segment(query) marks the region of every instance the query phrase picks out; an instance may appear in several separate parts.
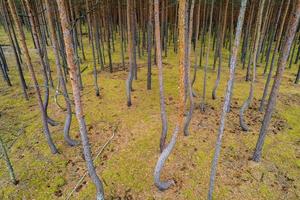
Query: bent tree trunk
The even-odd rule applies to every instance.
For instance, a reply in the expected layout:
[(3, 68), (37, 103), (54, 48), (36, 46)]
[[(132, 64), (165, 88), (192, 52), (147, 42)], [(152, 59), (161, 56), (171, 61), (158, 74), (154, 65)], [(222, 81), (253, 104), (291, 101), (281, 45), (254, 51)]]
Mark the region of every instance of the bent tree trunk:
[(38, 21), (37, 16), (33, 16), (34, 10), (33, 12), (32, 6), (28, 0), (25, 0), (25, 4), (27, 8), (30, 22), (31, 26), (31, 30), (34, 42), (38, 51), (39, 59), (42, 66), (42, 73), (44, 81), (44, 87), (45, 91), (44, 100), (43, 107), (44, 105), (44, 110), (47, 116), (47, 120), (50, 125), (55, 126), (59, 124), (53, 120), (54, 119), (49, 118), (47, 113), (49, 101), (49, 77), (47, 73), (49, 66), (45, 61), (45, 57), (47, 59), (46, 49), (42, 48), (41, 35), (39, 27), (37, 23)]
[(58, 153), (58, 151), (54, 143), (53, 143), (48, 125), (48, 118), (44, 108), (41, 96), (41, 94), (37, 79), (35, 73), (29, 53), (25, 39), (25, 35), (22, 28), (19, 18), (17, 14), (15, 6), (13, 0), (8, 1), (11, 13), (13, 17), (14, 22), (16, 26), (17, 31), (22, 50), (25, 57), (25, 61), (30, 73), (34, 86), (37, 99), (38, 103), (41, 113), (42, 120), (44, 131), (45, 136), (52, 153), (54, 154)]
[(215, 180), (217, 166), (218, 160), (220, 154), (222, 139), (224, 131), (227, 112), (228, 106), (230, 102), (230, 98), (232, 90), (232, 87), (231, 87), (233, 83), (236, 64), (238, 48), (239, 48), (241, 33), (244, 21), (245, 12), (246, 8), (247, 0), (242, 0), (237, 24), (236, 29), (235, 39), (233, 44), (231, 57), (230, 64), (230, 77), (228, 82), (227, 85), (226, 93), (221, 116), (217, 139), (215, 149), (215, 151), (211, 167), (210, 180), (209, 186), (208, 199), (211, 200), (213, 197), (214, 184)]
[(67, 113), (65, 121), (64, 130), (64, 139), (70, 146), (74, 146), (78, 144), (76, 141), (70, 138), (69, 132), (71, 124), (72, 116), (71, 103), (69, 98), (65, 81), (63, 76), (62, 67), (60, 62), (59, 53), (59, 47), (56, 34), (55, 29), (54, 21), (52, 20), (52, 16), (54, 7), (51, 7), (50, 0), (46, 0), (45, 3), (47, 11), (47, 17), (49, 25), (50, 35), (54, 55), (55, 59), (55, 63), (57, 68), (57, 72), (58, 80), (62, 86), (62, 90), (65, 102), (66, 103)]
[(297, 0), (295, 9), (291, 14), (284, 42), (284, 45), (281, 52), (279, 57), (278, 66), (276, 74), (274, 78), (274, 82), (272, 88), (268, 102), (266, 110), (260, 131), (259, 137), (256, 146), (253, 156), (253, 161), (258, 162), (259, 162), (261, 158), (262, 150), (265, 139), (266, 134), (270, 123), (273, 111), (275, 106), (276, 100), (278, 94), (281, 81), (287, 62), (288, 57), (295, 34), (299, 20), (300, 12), (300, 0)]
[[(179, 3), (178, 16), (179, 38), (179, 76), (180, 74), (179, 81), (179, 99), (180, 97), (178, 108), (178, 120), (170, 142), (160, 155), (156, 164), (154, 174), (154, 181), (156, 186), (161, 190), (165, 190), (176, 183), (173, 180), (161, 181), (160, 178), (161, 171), (166, 160), (174, 148), (179, 130), (182, 130), (183, 124), (184, 113), (185, 101), (185, 88), (184, 84), (185, 74), (185, 47), (185, 25), (186, 17), (185, 19), (186, 5), (186, 0), (180, 0)], [(158, 13), (158, 0), (155, 0), (156, 12)], [(157, 14), (156, 16), (157, 20), (159, 19)]]
[(75, 106), (75, 111), (77, 119), (79, 124), (81, 137), (83, 148), (84, 156), (87, 166), (89, 174), (96, 187), (97, 193), (97, 200), (104, 200), (104, 192), (103, 185), (98, 176), (95, 169), (92, 158), (91, 153), (89, 141), (87, 134), (87, 130), (84, 117), (80, 93), (79, 83), (77, 75), (77, 68), (74, 59), (74, 51), (72, 47), (72, 39), (70, 30), (68, 29), (70, 26), (67, 15), (67, 10), (64, 3), (64, 0), (57, 0), (62, 29), (63, 29), (63, 36), (66, 52), (67, 59), (67, 63), (70, 69), (70, 77), (72, 88)]
[(160, 141), (160, 151), (162, 152), (158, 160), (154, 173), (154, 182), (156, 186), (157, 186), (159, 190), (165, 190), (169, 188), (172, 184), (174, 184), (173, 180), (169, 180), (165, 182), (160, 181), (160, 176), (163, 165), (174, 146), (176, 142), (176, 136), (172, 138), (170, 144), (164, 149), (167, 132), (167, 118), (166, 114), (164, 98), (163, 79), (162, 61), (161, 44), (160, 30), (159, 19), (159, 5), (158, 0), (154, 0), (154, 11), (155, 31), (156, 53), (158, 70), (160, 101), (160, 106), (162, 125), (162, 131)]

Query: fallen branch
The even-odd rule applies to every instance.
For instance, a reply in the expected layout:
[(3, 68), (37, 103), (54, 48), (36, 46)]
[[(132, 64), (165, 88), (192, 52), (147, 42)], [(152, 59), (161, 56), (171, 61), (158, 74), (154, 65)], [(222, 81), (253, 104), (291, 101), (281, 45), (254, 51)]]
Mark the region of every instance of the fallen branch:
[[(112, 135), (102, 147), (97, 150), (98, 152), (93, 160), (94, 163), (96, 159), (97, 159), (112, 140), (115, 136), (116, 131), (118, 126), (114, 126), (112, 131)], [(78, 187), (82, 182), (87, 175), (88, 173), (86, 170), (85, 172), (78, 181), (75, 186), (70, 193), (69, 193), (65, 199), (65, 200), (69, 200), (70, 199), (72, 195)]]

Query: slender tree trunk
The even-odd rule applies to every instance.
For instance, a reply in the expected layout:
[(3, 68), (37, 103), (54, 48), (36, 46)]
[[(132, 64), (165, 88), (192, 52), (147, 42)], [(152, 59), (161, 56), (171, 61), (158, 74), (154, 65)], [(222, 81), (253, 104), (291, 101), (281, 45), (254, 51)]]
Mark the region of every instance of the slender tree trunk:
[(204, 112), (205, 112), (206, 91), (207, 77), (207, 70), (209, 63), (208, 64), (209, 60), (210, 46), (212, 23), (213, 16), (214, 4), (214, 0), (212, 0), (211, 4), (210, 15), (209, 23), (208, 38), (208, 43), (206, 53), (206, 63), (204, 67), (204, 72), (203, 85), (203, 89), (202, 100), (200, 106), (201, 111)]
[(10, 79), (8, 75), (8, 70), (5, 58), (3, 54), (2, 53), (2, 48), (0, 45), (0, 66), (2, 74), (4, 80), (7, 84), (8, 86), (12, 86)]
[(300, 14), (300, 0), (296, 0), (296, 6), (292, 13), (291, 13), (287, 30), (285, 37), (284, 44), (279, 57), (278, 65), (276, 75), (275, 74), (273, 85), (268, 102), (266, 110), (261, 127), (259, 136), (253, 156), (253, 161), (258, 162), (260, 161), (262, 153), (262, 150), (264, 143), (266, 135), (271, 119), (273, 111), (275, 106), (276, 100), (279, 90), (282, 78), (287, 62), (287, 60), (295, 34), (299, 20)]
[(219, 63), (217, 73), (217, 79), (216, 79), (214, 87), (212, 93), (212, 99), (216, 99), (216, 91), (219, 85), (220, 80), (221, 76), (221, 71), (222, 59), (222, 55), (223, 43), (225, 35), (226, 26), (227, 22), (227, 13), (229, 0), (226, 0), (225, 5), (225, 10), (223, 19), (224, 19), (222, 28), (221, 32), (221, 36), (220, 38), (218, 50), (219, 58)]
[(124, 52), (124, 36), (123, 25), (121, 13), (121, 7), (122, 5), (120, 0), (118, 0), (118, 13), (119, 27), (120, 31), (121, 45), (121, 56), (123, 69), (125, 70)]
[(198, 54), (197, 49), (198, 39), (200, 24), (200, 20), (201, 4), (201, 0), (199, 0), (198, 7), (197, 15), (196, 28), (195, 35), (194, 39), (195, 37), (194, 50), (194, 58), (195, 56), (194, 71), (193, 75), (192, 84), (191, 82), (192, 86), (193, 86), (196, 80), (197, 70), (199, 65), (198, 64)]
[(133, 30), (134, 32), (133, 25), (133, 15), (132, 0), (127, 0), (127, 22), (128, 40), (128, 46), (129, 64), (129, 70), (128, 77), (126, 81), (126, 86), (127, 102), (127, 106), (129, 107), (132, 105), (131, 98), (132, 84), (134, 72), (134, 52), (133, 52), (135, 47), (134, 46), (134, 39), (135, 41)]
[(295, 81), (295, 84), (299, 84), (300, 76), (300, 64), (298, 67), (298, 70)]
[(74, 57), (75, 57), (73, 48), (72, 43), (71, 33), (68, 27), (70, 26), (66, 12), (66, 8), (63, 0), (57, 0), (61, 23), (63, 31), (63, 35), (67, 58), (67, 62), (70, 69), (70, 77), (72, 88), (75, 105), (75, 111), (77, 119), (79, 124), (81, 137), (83, 148), (84, 155), (88, 170), (90, 176), (94, 183), (96, 187), (97, 192), (96, 199), (99, 200), (104, 200), (104, 194), (103, 185), (98, 176), (95, 169), (92, 158), (91, 153), (89, 141), (87, 134), (87, 130), (85, 121), (81, 99), (79, 86), (77, 74), (77, 67), (74, 61)]
[(237, 57), (237, 55), (239, 47), (241, 34), (244, 22), (244, 17), (246, 8), (247, 0), (242, 0), (241, 3), (239, 15), (237, 24), (236, 29), (235, 38), (232, 49), (232, 54), (230, 62), (230, 77), (227, 86), (223, 108), (221, 116), (217, 139), (215, 149), (214, 155), (211, 167), (210, 179), (208, 196), (208, 200), (212, 200), (213, 199), (213, 195), (214, 185), (216, 174), (218, 159), (220, 154), (222, 139), (224, 131), (226, 118), (227, 114), (227, 109), (230, 102), (230, 98), (232, 90), (232, 86), (235, 72)]
[(13, 184), (16, 185), (18, 184), (18, 180), (17, 182), (13, 167), (10, 160), (7, 152), (2, 139), (0, 136), (0, 149), (2, 152), (4, 157), (5, 163), (6, 161), (7, 168), (9, 172), (10, 178)]
[(168, 128), (167, 127), (167, 118), (165, 104), (163, 80), (163, 74), (162, 57), (161, 44), (159, 18), (159, 7), (158, 0), (154, 0), (154, 7), (155, 31), (155, 32), (156, 52), (158, 72), (159, 85), (160, 101), (160, 109), (162, 125), (162, 131), (160, 141), (160, 152), (163, 152), (165, 146), (165, 142)]
[(92, 45), (93, 64), (93, 69), (94, 83), (96, 97), (100, 95), (100, 90), (98, 84), (98, 77), (97, 70), (96, 51), (95, 47), (96, 37), (97, 32), (96, 29), (96, 20), (95, 13), (92, 13), (92, 16), (90, 16), (90, 20), (93, 20), (90, 23), (90, 31), (91, 37), (90, 35), (91, 40), (90, 42)]
[(152, 43), (153, 22), (152, 24), (153, 17), (153, 0), (149, 0), (149, 16), (147, 30), (147, 43), (148, 61), (147, 78), (147, 89), (150, 90), (151, 90), (151, 63)]
[(187, 73), (186, 77), (186, 81), (188, 85), (187, 87), (189, 95), (189, 99), (190, 103), (189, 111), (187, 114), (184, 125), (184, 135), (187, 136), (190, 134), (189, 131), (189, 125), (192, 118), (192, 116), (194, 108), (193, 94), (192, 87), (190, 79), (190, 65), (191, 65), (190, 61), (191, 49), (192, 45), (191, 44), (193, 29), (193, 16), (195, 0), (192, 0), (191, 4), (189, 20), (189, 27), (188, 34), (187, 53), (186, 51), (187, 56), (187, 60), (186, 73)]

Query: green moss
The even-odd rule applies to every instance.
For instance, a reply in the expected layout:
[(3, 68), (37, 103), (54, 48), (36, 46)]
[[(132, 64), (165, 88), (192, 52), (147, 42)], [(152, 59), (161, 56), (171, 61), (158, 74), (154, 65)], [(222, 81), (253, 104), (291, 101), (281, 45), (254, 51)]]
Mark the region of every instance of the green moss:
[[(132, 108), (126, 108), (125, 81), (128, 73), (123, 71), (112, 74), (103, 71), (99, 72), (99, 82), (101, 97), (95, 97), (94, 92), (92, 70), (93, 72), (92, 54), (87, 38), (84, 38), (86, 56), (88, 61), (84, 61), (81, 66), (88, 66), (87, 70), (82, 74), (84, 89), (82, 97), (86, 122), (91, 129), (89, 134), (94, 155), (96, 147), (102, 146), (110, 135), (109, 125), (118, 123), (120, 127), (115, 138), (104, 153), (109, 157), (105, 161), (101, 155), (96, 163), (98, 175), (104, 180), (105, 191), (107, 196), (124, 196), (129, 189), (136, 199), (152, 199), (156, 195), (161, 199), (174, 199), (174, 195), (180, 199), (198, 199), (206, 196), (207, 192), (211, 160), (214, 150), (217, 128), (204, 126), (210, 123), (214, 124), (219, 121), (219, 114), (214, 115), (197, 113), (197, 118), (193, 117), (193, 132), (188, 138), (180, 136), (172, 154), (167, 161), (162, 174), (163, 179), (175, 177), (178, 184), (174, 190), (157, 194), (157, 190), (153, 184), (153, 170), (159, 155), (158, 148), (161, 126), (159, 107), (159, 97), (157, 71), (157, 67), (153, 66), (152, 91), (146, 91), (146, 79), (147, 69), (144, 67), (138, 70), (138, 81), (134, 81), (133, 104)], [(14, 87), (9, 88), (1, 83), (0, 108), (1, 113), (0, 122), (0, 132), (6, 142), (10, 143), (17, 138), (16, 133), (21, 129), (25, 130), (23, 134), (19, 137), (9, 151), (20, 185), (14, 186), (8, 183), (9, 178), (7, 174), (3, 160), (0, 161), (0, 179), (6, 182), (0, 186), (0, 199), (56, 199), (55, 192), (62, 190), (64, 198), (81, 175), (76, 169), (70, 167), (68, 160), (77, 161), (76, 165), (85, 169), (85, 164), (81, 157), (81, 146), (70, 148), (63, 142), (62, 124), (57, 127), (50, 127), (53, 138), (62, 154), (53, 156), (50, 152), (43, 135), (40, 115), (35, 98), (32, 93), (28, 102), (23, 100), (16, 70), (13, 66), (10, 73)], [(247, 160), (251, 155), (257, 139), (258, 129), (248, 134), (230, 133), (226, 130), (230, 126), (237, 126), (238, 122), (230, 118), (226, 125), (222, 151), (218, 166), (217, 182), (214, 197), (218, 199), (272, 199), (284, 195), (280, 189), (271, 187), (271, 183), (277, 181), (276, 176), (270, 176), (267, 183), (258, 183), (247, 171), (247, 163), (239, 163)], [(287, 121), (289, 127), (276, 135), (268, 134), (263, 153), (263, 159), (268, 161), (256, 169), (258, 173), (268, 173), (270, 162), (279, 170), (271, 173), (284, 172), (293, 178), (295, 185), (299, 185), (299, 174), (300, 162), (296, 155), (297, 146), (295, 142), (300, 136), (300, 106), (295, 103), (289, 105), (279, 99), (276, 109), (279, 117)], [(177, 110), (176, 103), (178, 99), (178, 56), (170, 49), (168, 57), (163, 60), (164, 66), (164, 85), (169, 127), (168, 138), (171, 134), (176, 120)], [(224, 94), (228, 73), (228, 52), (224, 49), (223, 71), (220, 84), (217, 92), (218, 100), (211, 101), (211, 91), (217, 74), (210, 69), (213, 62), (212, 51), (209, 60), (207, 99), (207, 103), (219, 112), (222, 106), (221, 98)], [(240, 106), (248, 94), (249, 83), (244, 82), (245, 71), (241, 70), (241, 66), (238, 62), (234, 92), (234, 97)], [(280, 92), (281, 96), (288, 95), (299, 95), (299, 87), (291, 84), (288, 80), (293, 78), (297, 66), (293, 65), (292, 71), (287, 70)], [(86, 178), (87, 183), (79, 191), (74, 193), (75, 199), (94, 199), (96, 190), (91, 180)], [(65, 114), (53, 102), (54, 89), (50, 89), (50, 96), (49, 115), (63, 124)], [(194, 87), (197, 94), (195, 101), (198, 106), (202, 91), (203, 66), (197, 72), (197, 80)], [(259, 99), (262, 93), (264, 81), (261, 75), (264, 67), (259, 67), (255, 94), (255, 98)], [(120, 45), (117, 41), (112, 57), (114, 64), (121, 63)], [(52, 49), (49, 47), (49, 58), (53, 72), (53, 77), (56, 82), (56, 71)], [(78, 134), (78, 123), (73, 115), (71, 131), (72, 138)], [(39, 82), (42, 82), (36, 53), (31, 53), (37, 70)], [(7, 41), (7, 36), (0, 27), (0, 43)], [(241, 178), (234, 177), (232, 166), (241, 171)], [(139, 66), (146, 66), (146, 55), (138, 60)], [(34, 47), (30, 35), (26, 33), (27, 40), (30, 48)], [(25, 69), (25, 79), (32, 84), (28, 73)], [(235, 181), (242, 179), (245, 182), (237, 186)], [(9, 59), (9, 65), (14, 66), (14, 59)], [(114, 153), (109, 153), (108, 149), (115, 149)], [(194, 54), (192, 53), (191, 62), (194, 63)], [(71, 94), (70, 83), (68, 89)], [(99, 136), (93, 133), (100, 132)], [(241, 153), (245, 157), (239, 157)], [(98, 70), (101, 65), (97, 64)]]

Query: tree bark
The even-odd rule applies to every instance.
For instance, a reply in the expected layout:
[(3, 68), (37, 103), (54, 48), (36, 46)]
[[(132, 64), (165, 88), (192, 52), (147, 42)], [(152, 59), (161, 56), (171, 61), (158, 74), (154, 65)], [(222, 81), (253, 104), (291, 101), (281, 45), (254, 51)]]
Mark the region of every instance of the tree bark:
[(70, 25), (66, 12), (66, 8), (63, 0), (57, 0), (61, 23), (63, 31), (63, 35), (67, 58), (67, 62), (70, 69), (70, 77), (72, 88), (75, 105), (75, 111), (79, 126), (83, 148), (84, 156), (87, 166), (89, 174), (95, 185), (96, 186), (97, 194), (96, 196), (97, 200), (104, 200), (104, 194), (103, 185), (98, 176), (95, 169), (92, 158), (91, 153), (89, 141), (87, 134), (87, 130), (85, 121), (84, 116), (80, 93), (79, 84), (77, 74), (77, 67), (74, 61), (74, 52), (72, 44), (72, 36), (70, 30), (69, 31)]
[(227, 114), (227, 109), (230, 102), (230, 98), (232, 90), (231, 86), (233, 83), (236, 65), (238, 49), (239, 47), (241, 34), (244, 22), (244, 17), (246, 8), (247, 0), (242, 0), (241, 2), (240, 11), (236, 28), (235, 38), (234, 43), (232, 49), (232, 54), (230, 62), (230, 77), (227, 86), (223, 108), (221, 115), (220, 123), (215, 149), (214, 155), (211, 167), (210, 178), (208, 197), (209, 200), (213, 199), (213, 194), (215, 178), (216, 174), (218, 159), (220, 154), (221, 148), (222, 139), (224, 131), (226, 118)]

